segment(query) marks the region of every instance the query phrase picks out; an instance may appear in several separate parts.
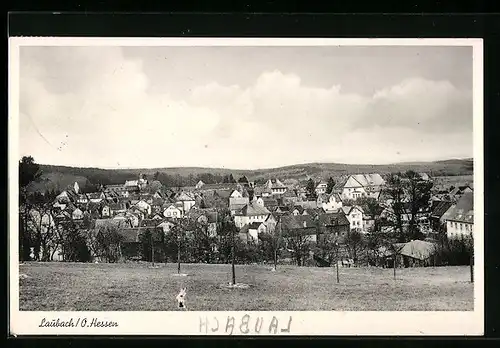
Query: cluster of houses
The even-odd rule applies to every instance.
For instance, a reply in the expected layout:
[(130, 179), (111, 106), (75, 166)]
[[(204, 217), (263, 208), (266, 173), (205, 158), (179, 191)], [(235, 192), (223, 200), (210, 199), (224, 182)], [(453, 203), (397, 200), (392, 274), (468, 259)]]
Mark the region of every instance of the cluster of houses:
[[(77, 183), (58, 195), (53, 204), (54, 220), (70, 219), (78, 224), (88, 219), (94, 221), (94, 228), (113, 226), (118, 228), (127, 241), (137, 242), (141, 232), (148, 228), (161, 228), (167, 234), (178, 221), (193, 220), (206, 225), (212, 235), (216, 235), (216, 228), (218, 209), (221, 205), (229, 210), (242, 240), (258, 242), (262, 234), (280, 228), (284, 236), (291, 234), (309, 236), (312, 242), (318, 237), (318, 230), (342, 236), (354, 230), (364, 233), (369, 232), (374, 225), (375, 217), (371, 216), (355, 203), (358, 198), (371, 197), (378, 201), (383, 215), (390, 206), (382, 193), (385, 182), (380, 173), (369, 174), (352, 174), (337, 181), (331, 192), (327, 193), (327, 183), (322, 181), (316, 186), (316, 199), (311, 199), (305, 187), (286, 185), (278, 179), (269, 179), (264, 185), (257, 185), (243, 176), (237, 183), (207, 184), (200, 181), (194, 186), (177, 189), (159, 189), (153, 192), (147, 178), (141, 174), (137, 180), (126, 181), (123, 185), (108, 185), (93, 193), (82, 193)], [(469, 186), (454, 188), (447, 192), (434, 192), (428, 208), (419, 212), (418, 222), (430, 231), (446, 229), (447, 237), (455, 237), (473, 232), (473, 207), (472, 190)], [(427, 174), (420, 174), (424, 180), (431, 180)]]

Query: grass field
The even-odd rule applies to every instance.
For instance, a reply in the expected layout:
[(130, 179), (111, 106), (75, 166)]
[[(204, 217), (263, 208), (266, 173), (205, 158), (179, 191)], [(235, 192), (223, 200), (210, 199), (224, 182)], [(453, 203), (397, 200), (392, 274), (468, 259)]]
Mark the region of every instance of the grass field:
[(173, 276), (177, 271), (177, 264), (160, 264), (156, 269), (145, 263), (106, 264), (54, 263), (28, 263), (19, 265), (19, 273), (28, 276), (20, 279), (20, 310), (45, 311), (177, 311), (175, 297), (181, 287), (187, 287), (187, 308), (192, 311), (225, 310), (349, 310), (353, 311), (438, 310), (473, 310), (473, 290), (468, 267), (449, 267), (397, 269), (397, 279), (393, 280), (393, 270), (376, 268), (340, 268), (340, 284), (336, 283), (335, 268), (326, 268), (279, 266), (276, 272), (270, 271), (270, 266), (236, 265), (236, 282), (251, 285), (246, 289), (230, 289), (219, 286), (231, 280), (231, 265), (183, 264), (180, 272), (187, 273), (186, 277)]

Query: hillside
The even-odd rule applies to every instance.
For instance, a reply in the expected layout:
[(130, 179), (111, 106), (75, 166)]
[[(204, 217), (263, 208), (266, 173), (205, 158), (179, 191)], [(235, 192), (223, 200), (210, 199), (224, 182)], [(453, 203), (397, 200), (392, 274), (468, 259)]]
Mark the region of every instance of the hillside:
[(452, 159), (443, 161), (429, 162), (420, 162), (400, 163), (384, 165), (358, 165), (334, 163), (313, 163), (293, 165), (277, 168), (254, 170), (236, 170), (220, 168), (187, 167), (167, 168), (135, 169), (111, 169), (85, 168), (45, 165), (40, 165), (43, 172), (43, 181), (32, 185), (31, 190), (40, 192), (50, 189), (62, 189), (77, 181), (82, 188), (89, 184), (119, 184), (137, 178), (140, 173), (145, 174), (150, 179), (157, 173), (159, 180), (166, 185), (194, 185), (200, 178), (205, 181), (222, 181), (225, 175), (232, 174), (236, 179), (245, 174), (250, 180), (261, 181), (276, 177), (283, 179), (305, 179), (309, 177), (320, 178), (337, 177), (348, 174), (377, 172), (382, 174), (410, 170), (429, 173), (433, 177), (443, 176), (471, 175), (473, 171), (473, 159)]

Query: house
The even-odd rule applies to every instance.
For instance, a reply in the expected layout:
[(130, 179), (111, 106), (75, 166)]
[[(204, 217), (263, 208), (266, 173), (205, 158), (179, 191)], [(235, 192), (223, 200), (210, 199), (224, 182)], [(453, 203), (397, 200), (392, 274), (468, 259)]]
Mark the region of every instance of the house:
[(101, 210), (101, 215), (103, 218), (107, 217), (111, 217), (111, 209), (109, 205), (104, 205)]
[(238, 211), (242, 209), (245, 205), (249, 203), (249, 198), (245, 191), (243, 193), (237, 190), (234, 190), (229, 197), (229, 209), (233, 215)]
[(357, 174), (351, 175), (345, 180), (339, 181), (335, 187), (336, 193), (340, 193), (340, 197), (344, 200), (355, 200), (362, 197), (371, 197), (378, 199), (382, 188), (385, 183), (384, 179), (377, 173), (372, 174)]
[(318, 194), (316, 199), (316, 203), (318, 207), (322, 207), (325, 202), (326, 204), (329, 200), (329, 195), (325, 193), (320, 193), (322, 194)]
[(65, 210), (67, 206), (67, 203), (62, 203), (56, 200), (53, 204), (53, 207), (62, 211), (63, 210)]
[(305, 209), (314, 209), (318, 208), (317, 201), (315, 200), (311, 201), (303, 201), (297, 202), (296, 206), (297, 205), (299, 205)]
[(78, 197), (77, 195), (74, 191), (70, 190), (65, 190), (60, 193), (60, 194), (56, 196), (55, 200), (60, 203), (74, 203), (77, 201)]
[(110, 220), (126, 221), (132, 227), (138, 227), (139, 225), (139, 220), (140, 222), (139, 216), (129, 211), (128, 211), (124, 213), (120, 213), (116, 215), (111, 219)]
[(110, 212), (110, 216), (113, 216), (121, 213), (125, 213), (127, 209), (126, 203), (122, 202), (120, 203), (112, 203), (108, 205)]
[(259, 241), (259, 235), (260, 233), (264, 233), (266, 228), (264, 222), (252, 222), (252, 223), (244, 225), (240, 230), (239, 235), (241, 239), (247, 242), (251, 242), (258, 243)]
[(126, 187), (122, 184), (118, 185), (106, 185), (104, 189), (104, 191), (105, 193), (114, 192), (119, 196), (124, 197), (128, 197), (129, 193)]
[(325, 194), (328, 186), (327, 182), (323, 181), (322, 181), (316, 186), (315, 191), (317, 195)]
[(175, 225), (173, 222), (169, 221), (164, 221), (160, 223), (160, 224), (156, 226), (163, 229), (164, 234), (168, 234), (173, 229)]
[(446, 230), (446, 221), (444, 221), (443, 217), (448, 210), (454, 205), (451, 201), (436, 201), (432, 203), (430, 219), (431, 228), (434, 232), (438, 232), (442, 230)]
[(264, 207), (271, 211), (276, 209), (275, 208), (278, 206), (278, 201), (274, 198), (270, 197), (265, 197), (261, 199)]
[(250, 187), (250, 183), (247, 177), (246, 176), (242, 176), (242, 177), (238, 179), (238, 183), (244, 186), (245, 187)]
[(206, 209), (192, 208), (188, 214), (188, 216), (190, 219), (203, 226), (207, 226), (209, 234), (209, 236), (213, 237), (217, 235), (217, 211), (213, 209)]
[(290, 214), (290, 207), (286, 206), (277, 206), (276, 208), (275, 206), (274, 212), (280, 215), (283, 214)]
[(152, 211), (152, 208), (150, 204), (149, 204), (144, 200), (138, 200), (140, 201), (135, 204), (135, 207), (139, 208), (146, 216), (150, 216)]
[(270, 190), (272, 195), (279, 194), (283, 194), (286, 192), (287, 188), (279, 179), (270, 179), (265, 183), (264, 187), (265, 189)]
[(182, 191), (177, 195), (176, 199), (176, 203), (178, 203), (182, 204), (182, 208), (183, 212), (187, 213), (196, 203), (196, 199), (190, 193)]
[(160, 214), (157, 213), (155, 214), (151, 217), (151, 219), (159, 221), (163, 220), (163, 216)]
[(292, 189), (288, 189), (282, 196), (282, 204), (285, 205), (294, 205), (300, 200), (298, 195), (297, 194), (296, 190)]
[(432, 179), (429, 174), (425, 173), (421, 172), (423, 173), (418, 173), (422, 180), (427, 181), (431, 181)]
[(76, 202), (79, 204), (87, 204), (89, 202), (89, 198), (87, 194), (83, 193), (82, 194), (78, 194)]
[(317, 206), (321, 206), (325, 211), (338, 211), (342, 206), (342, 200), (339, 194), (337, 193), (332, 193), (328, 196), (327, 200), (320, 205)]
[(140, 187), (139, 182), (138, 180), (126, 180), (124, 186), (125, 190), (129, 192), (129, 193), (138, 192), (140, 191)]
[(316, 242), (319, 231), (318, 226), (319, 226), (315, 220), (315, 219), (309, 216), (305, 216), (301, 215), (297, 216), (289, 215), (291, 216), (282, 216), (280, 219), (280, 223), (282, 230), (282, 234), (286, 245), (289, 247), (291, 246), (290, 239), (297, 238), (304, 238), (311, 242)]
[(196, 189), (200, 189), (206, 184), (201, 180), (199, 180), (197, 184), (195, 186)]
[(292, 215), (296, 216), (298, 215), (302, 215), (305, 210), (302, 206), (298, 205), (297, 205), (293, 207), (292, 212), (291, 210)]
[(398, 253), (402, 258), (402, 262), (405, 267), (422, 266), (429, 266), (433, 265), (433, 261), (432, 257), (436, 254), (436, 244), (420, 240), (413, 240), (409, 242), (404, 244), (398, 248)]
[(97, 219), (95, 220), (94, 229), (96, 230), (110, 228), (114, 228), (118, 230), (120, 229), (133, 227), (132, 226), (132, 224), (130, 220), (119, 218), (121, 219)]
[(344, 206), (341, 208), (349, 221), (351, 230), (363, 231), (364, 230), (363, 225), (363, 211), (361, 207), (357, 206)]
[(175, 204), (171, 204), (167, 206), (163, 213), (163, 216), (167, 218), (180, 218), (183, 216), (183, 212), (182, 207), (179, 206)]
[(264, 207), (254, 203), (249, 203), (243, 207), (240, 211), (236, 212), (234, 216), (234, 220), (236, 227), (240, 228), (247, 224), (254, 222), (263, 222), (269, 217), (270, 211)]
[(459, 237), (472, 235), (474, 226), (473, 193), (471, 192), (465, 192), (460, 198), (455, 205), (451, 207), (444, 215), (443, 217), (446, 222), (446, 231), (448, 238), (459, 238)]
[(71, 214), (73, 220), (82, 220), (84, 215), (84, 214), (82, 210), (78, 208), (74, 209), (73, 212)]
[(350, 229), (350, 222), (341, 208), (339, 211), (320, 214), (317, 215), (321, 228), (320, 232), (323, 234), (332, 234), (336, 236), (345, 237), (349, 233)]
[(472, 193), (473, 191), (471, 187), (467, 185), (463, 185), (465, 186), (459, 186), (454, 188), (450, 191), (449, 196), (451, 201), (456, 202), (466, 193)]
[(89, 199), (90, 202), (95, 203), (101, 203), (106, 197), (104, 193), (105, 192), (95, 192), (91, 193), (88, 193), (87, 195)]
[(266, 219), (263, 224), (264, 224), (264, 226), (260, 228), (260, 233), (268, 233), (274, 231), (277, 225), (278, 221), (278, 219), (271, 213)]

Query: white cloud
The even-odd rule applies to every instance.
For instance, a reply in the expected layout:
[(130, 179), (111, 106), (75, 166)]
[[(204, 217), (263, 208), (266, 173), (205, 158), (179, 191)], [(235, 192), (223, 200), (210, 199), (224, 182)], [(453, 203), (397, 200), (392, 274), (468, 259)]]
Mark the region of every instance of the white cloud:
[[(447, 81), (435, 82), (417, 78), (407, 80), (379, 91), (370, 97), (342, 93), (341, 87), (334, 84), (329, 88), (305, 86), (298, 75), (282, 73), (278, 70), (262, 72), (251, 86), (243, 88), (238, 85), (223, 86), (216, 81), (192, 89), (189, 96), (181, 100), (166, 94), (153, 94), (148, 90), (149, 80), (141, 60), (124, 57), (119, 47), (49, 49), (23, 48), (21, 64), (21, 154), (32, 154), (38, 162), (58, 164), (111, 167), (216, 166), (251, 168), (276, 166), (311, 161), (336, 161), (350, 163), (368, 163), (433, 159), (449, 156), (472, 156), (472, 105), (470, 92), (457, 89)], [(460, 145), (449, 147), (450, 141), (455, 141)]]

